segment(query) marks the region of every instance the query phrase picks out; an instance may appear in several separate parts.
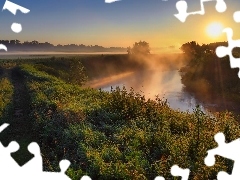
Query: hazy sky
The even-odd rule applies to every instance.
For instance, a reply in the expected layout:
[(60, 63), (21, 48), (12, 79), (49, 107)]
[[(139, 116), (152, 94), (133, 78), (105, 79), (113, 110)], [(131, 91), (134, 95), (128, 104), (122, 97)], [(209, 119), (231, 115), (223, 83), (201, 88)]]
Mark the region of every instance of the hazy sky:
[[(205, 3), (206, 13), (204, 16), (198, 15), (188, 17), (185, 23), (181, 23), (173, 14), (177, 14), (176, 5), (177, 0), (170, 0), (166, 1), (158, 0), (124, 0), (109, 4), (104, 3), (104, 0), (11, 0), (13, 2), (29, 9), (31, 12), (27, 14), (22, 14), (19, 10), (16, 16), (6, 10), (2, 11), (0, 18), (1, 29), (0, 30), (0, 39), (18, 39), (22, 41), (27, 41), (37, 40), (41, 42), (47, 41), (54, 44), (70, 44), (101, 45), (107, 47), (113, 46), (124, 47), (131, 46), (135, 41), (144, 40), (149, 42), (151, 47), (160, 47), (179, 46), (186, 42), (194, 40), (200, 43), (206, 43), (226, 40), (225, 33), (215, 39), (209, 36), (205, 31), (207, 26), (213, 22), (218, 20), (225, 27), (232, 27), (235, 33), (234, 38), (240, 38), (236, 32), (240, 30), (240, 25), (234, 22), (232, 16), (235, 11), (240, 10), (240, 1), (236, 0), (225, 0), (228, 8), (225, 13), (218, 13), (215, 9), (216, 1)], [(188, 11), (195, 11), (200, 9), (200, 0), (188, 0)], [(13, 33), (10, 28), (13, 22), (21, 23), (23, 27), (23, 31), (18, 34)], [(5, 0), (0, 1), (1, 8)]]

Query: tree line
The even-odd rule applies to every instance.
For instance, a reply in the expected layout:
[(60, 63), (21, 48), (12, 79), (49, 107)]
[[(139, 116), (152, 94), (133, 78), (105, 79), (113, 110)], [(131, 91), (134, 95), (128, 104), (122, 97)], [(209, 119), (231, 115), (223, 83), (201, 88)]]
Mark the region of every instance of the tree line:
[(8, 49), (8, 51), (68, 51), (96, 52), (122, 52), (126, 51), (126, 48), (120, 47), (109, 47), (107, 48), (102, 46), (96, 45), (86, 45), (82, 44), (76, 45), (78, 44), (72, 44), (62, 45), (60, 44), (56, 45), (56, 46), (48, 42), (46, 42), (42, 43), (35, 40), (33, 41), (26, 41), (22, 42), (19, 40), (0, 40), (0, 44), (4, 44)]
[(191, 42), (184, 43), (180, 48), (181, 51), (187, 55), (192, 58), (200, 58), (205, 56), (206, 55), (215, 54), (216, 48), (219, 46), (228, 46), (228, 43), (226, 42), (216, 42), (208, 44), (204, 44), (200, 45), (195, 41), (191, 41)]

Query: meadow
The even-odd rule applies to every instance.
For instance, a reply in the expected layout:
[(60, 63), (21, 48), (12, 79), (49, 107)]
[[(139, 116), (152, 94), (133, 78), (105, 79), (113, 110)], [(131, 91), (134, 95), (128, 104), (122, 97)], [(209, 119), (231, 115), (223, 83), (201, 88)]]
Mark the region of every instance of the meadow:
[[(42, 59), (2, 60), (1, 65), (0, 117), (1, 123), (10, 122), (19, 126), (8, 127), (12, 133), (11, 138), (24, 134), (20, 139), (20, 145), (25, 144), (30, 141), (34, 140), (40, 145), (43, 159), (44, 171), (59, 171), (59, 160), (66, 159), (72, 161), (67, 173), (71, 179), (78, 180), (84, 175), (88, 175), (93, 179), (153, 179), (157, 176), (163, 176), (167, 179), (181, 179), (172, 177), (169, 170), (175, 163), (181, 167), (190, 169), (190, 179), (196, 180), (201, 179), (216, 179), (217, 172), (222, 170), (231, 173), (233, 162), (217, 156), (216, 164), (212, 167), (208, 167), (203, 163), (208, 151), (218, 145), (214, 140), (214, 135), (219, 132), (224, 132), (227, 143), (239, 137), (240, 133), (239, 125), (234, 116), (231, 112), (217, 113), (209, 115), (204, 113), (196, 106), (194, 113), (184, 112), (171, 109), (166, 101), (157, 96), (155, 100), (147, 99), (132, 89), (128, 91), (124, 88), (113, 89), (109, 92), (83, 87), (87, 79), (94, 79), (96, 72), (104, 76), (113, 72), (111, 68), (116, 69), (115, 73), (127, 71), (131, 68), (143, 68), (145, 64), (134, 61), (126, 61), (126, 55), (87, 56), (71, 58), (55, 57)], [(17, 92), (27, 95), (21, 107), (24, 113), (24, 125), (21, 125), (16, 117), (12, 115), (14, 111), (14, 104)], [(29, 157), (24, 158), (18, 155), (14, 157), (19, 164), (27, 162)], [(21, 76), (20, 80), (24, 86), (21, 91), (14, 79)], [(1, 140), (8, 135), (9, 131), (1, 132)], [(105, 68), (103, 61), (107, 63), (111, 69)], [(6, 144), (13, 139), (4, 140)], [(129, 65), (120, 67), (121, 63)], [(27, 131), (23, 130), (28, 124)], [(99, 72), (96, 68), (104, 70)]]

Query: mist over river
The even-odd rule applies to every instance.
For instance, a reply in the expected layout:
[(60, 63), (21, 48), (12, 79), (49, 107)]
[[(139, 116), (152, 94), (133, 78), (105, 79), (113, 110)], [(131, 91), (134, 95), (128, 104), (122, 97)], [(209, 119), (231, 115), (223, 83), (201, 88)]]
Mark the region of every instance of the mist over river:
[(182, 82), (179, 70), (187, 64), (185, 60), (186, 58), (180, 54), (153, 55), (141, 61), (137, 61), (130, 59), (129, 60), (127, 55), (110, 55), (98, 54), (65, 53), (65, 54), (54, 52), (45, 53), (35, 52), (30, 53), (12, 53), (1, 55), (0, 59), (6, 60), (17, 59), (48, 59), (52, 57), (79, 58), (85, 67), (87, 72), (91, 74), (89, 81), (83, 87), (90, 87), (96, 89), (100, 89), (104, 91), (110, 91), (118, 87), (122, 88), (124, 87), (129, 91), (132, 87), (136, 93), (137, 92), (145, 96), (146, 99), (150, 98), (154, 100), (157, 96), (162, 99), (167, 101), (170, 107), (177, 110), (193, 112), (197, 105), (205, 112), (211, 111), (209, 112), (223, 111), (227, 110), (239, 114), (240, 108), (235, 102), (230, 102), (223, 96), (217, 97), (214, 92), (207, 92), (201, 93), (201, 88), (197, 82), (198, 86), (197, 89), (199, 92), (198, 96), (185, 87)]
[(118, 85), (121, 89), (124, 87), (129, 91), (131, 87), (137, 92), (145, 96), (146, 99), (150, 98), (151, 99), (155, 99), (156, 95), (165, 100), (166, 98), (171, 108), (178, 110), (193, 112), (193, 110), (198, 104), (202, 110), (206, 112), (205, 106), (216, 106), (209, 104), (204, 104), (204, 105), (196, 100), (193, 95), (188, 92), (184, 91), (184, 87), (182, 83), (180, 74), (178, 70), (165, 71), (149, 70), (142, 70), (144, 71), (130, 72), (124, 73), (117, 75), (99, 79), (95, 79), (94, 81), (90, 81), (87, 85), (91, 87), (96, 89), (100, 89), (106, 91), (111, 91), (111, 88), (115, 89)]

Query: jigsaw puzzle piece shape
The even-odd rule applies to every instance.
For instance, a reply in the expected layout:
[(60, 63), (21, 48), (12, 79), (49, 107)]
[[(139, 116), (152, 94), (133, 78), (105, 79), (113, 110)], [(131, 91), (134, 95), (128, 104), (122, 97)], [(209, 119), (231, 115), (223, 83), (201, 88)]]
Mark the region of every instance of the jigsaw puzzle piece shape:
[(39, 145), (35, 142), (33, 142), (28, 145), (28, 151), (35, 156), (25, 164), (21, 168), (23, 172), (34, 174), (38, 173), (43, 171), (43, 165), (42, 158)]
[(179, 165), (175, 165), (173, 166), (172, 166), (171, 170), (171, 174), (174, 176), (181, 176), (182, 178), (182, 180), (188, 180), (190, 172), (190, 170), (188, 169), (183, 169), (178, 166)]
[(225, 137), (223, 133), (217, 133), (214, 137), (215, 141), (218, 143), (218, 147), (210, 150), (209, 149), (207, 157), (204, 160), (206, 165), (209, 166), (213, 166), (215, 163), (215, 156), (218, 155), (223, 157), (234, 161), (234, 165), (232, 170), (232, 174), (230, 175), (227, 173), (222, 171), (218, 173), (218, 180), (223, 180), (227, 179), (231, 180), (235, 179), (239, 179), (240, 175), (240, 170), (239, 172), (240, 166), (240, 159), (239, 155), (240, 145), (240, 139), (237, 139), (229, 143), (225, 143)]
[(16, 33), (20, 33), (22, 30), (22, 25), (18, 23), (13, 23), (11, 26), (12, 31)]
[[(12, 158), (11, 153), (13, 153), (19, 150), (19, 144), (17, 142), (13, 141), (12, 142), (11, 141), (7, 147), (4, 147), (1, 142), (0, 143), (0, 158), (2, 162), (4, 162), (5, 163), (0, 163), (1, 175), (1, 177), (11, 177), (15, 176), (15, 172), (17, 175), (20, 170), (20, 167), (16, 161)], [(14, 174), (12, 173), (13, 171), (14, 173)]]
[(111, 3), (116, 2), (121, 0), (105, 0), (105, 3)]
[(224, 0), (217, 0), (217, 2), (215, 8), (219, 13), (225, 12), (227, 8), (227, 6)]
[(60, 161), (59, 165), (60, 167), (61, 172), (60, 170), (60, 172), (64, 174), (69, 167), (70, 165), (70, 161), (66, 160), (61, 160), (63, 161)]
[(6, 51), (7, 51), (7, 47), (3, 44), (0, 44), (0, 51), (2, 49)]
[(38, 180), (44, 180), (42, 179), (47, 180), (54, 180), (52, 179), (61, 180), (72, 180), (65, 174), (54, 172), (44, 172), (40, 175), (41, 179)]
[(227, 7), (225, 1), (223, 0), (200, 0), (201, 9), (199, 11), (191, 12), (188, 13), (187, 10), (188, 6), (186, 1), (182, 0), (181, 0), (176, 3), (176, 9), (178, 10), (178, 14), (173, 15), (181, 21), (181, 22), (185, 22), (187, 17), (190, 15), (194, 15), (197, 14), (201, 15), (205, 14), (204, 4), (202, 3), (206, 2), (211, 1), (216, 1), (216, 5), (215, 8), (218, 12), (222, 13), (222, 12), (226, 11)]
[(211, 166), (215, 164), (215, 155), (217, 155), (233, 160), (239, 159), (238, 151), (240, 150), (240, 140), (238, 139), (233, 141), (229, 143), (225, 143), (225, 137), (223, 133), (217, 133), (214, 137), (215, 141), (218, 143), (218, 147), (210, 150), (209, 149), (207, 157), (205, 159), (205, 163), (207, 166)]
[[(240, 47), (240, 39), (238, 40), (234, 40), (232, 39), (233, 35), (233, 30), (230, 28), (226, 28), (222, 31), (225, 32), (227, 35), (228, 43), (228, 47), (220, 46), (216, 48), (216, 55), (221, 58), (222, 57), (226, 56), (227, 54), (229, 57), (230, 63), (230, 67), (233, 68), (240, 68), (240, 58), (234, 58), (232, 52), (233, 49), (237, 47)], [(240, 70), (238, 73), (238, 77), (240, 78)]]
[[(67, 160), (63, 160), (59, 163), (60, 169), (62, 171), (58, 172), (44, 172), (41, 170), (42, 171), (38, 171), (40, 170), (32, 172), (31, 169), (32, 171), (31, 167), (28, 171), (29, 166), (25, 166), (25, 169), (19, 173), (19, 179), (30, 180), (34, 179), (35, 180), (56, 180), (54, 179), (61, 180), (71, 180), (65, 173), (70, 164), (71, 163)], [(30, 144), (30, 148), (28, 149), (34, 150), (30, 153), (37, 154), (38, 154), (38, 147), (34, 144)], [(33, 169), (36, 165), (34, 163), (36, 163), (35, 161), (33, 164), (31, 164), (33, 167)]]
[(240, 21), (240, 11), (236, 11), (233, 15), (233, 18), (235, 22), (239, 23)]
[[(240, 175), (239, 174), (239, 173), (232, 172), (232, 174), (231, 175), (223, 171), (220, 171), (217, 175), (217, 180), (239, 180)], [(238, 170), (239, 172), (239, 169)]]
[[(79, 180), (92, 180), (89, 176), (85, 175)], [(162, 180), (164, 180), (163, 178)]]
[(220, 171), (217, 176), (217, 179), (220, 180), (236, 180), (240, 178), (235, 179), (237, 178), (233, 178), (233, 176), (228, 174), (229, 173), (223, 172), (225, 171)]
[(22, 13), (26, 13), (25, 14), (30, 12), (30, 10), (21, 6), (11, 2), (11, 1), (6, 0), (2, 10), (7, 10), (11, 12), (12, 14), (16, 15), (17, 10), (21, 11)]
[[(0, 128), (0, 133), (10, 125), (7, 123), (5, 123), (1, 125)], [(0, 43), (0, 50), (2, 48)], [(5, 45), (5, 47), (6, 47), (6, 46)], [(7, 51), (7, 50), (6, 49), (6, 51)]]
[[(174, 176), (181, 176), (182, 178), (182, 180), (188, 180), (190, 172), (190, 170), (188, 169), (183, 169), (181, 168), (177, 165), (173, 165), (171, 168), (171, 174)], [(154, 180), (165, 180), (165, 178), (161, 176), (157, 176)]]
[(176, 4), (176, 9), (178, 10), (178, 14), (173, 15), (181, 21), (181, 22), (185, 22), (187, 17), (189, 16), (189, 13), (187, 13), (187, 7), (188, 9), (187, 2), (185, 1), (178, 1)]
[(65, 173), (69, 166), (70, 166), (70, 162), (67, 160), (62, 160), (62, 162), (61, 160), (59, 164), (60, 168), (60, 172), (43, 172), (41, 176), (42, 179), (47, 180), (57, 179), (60, 180), (71, 180)]
[(226, 52), (228, 52), (228, 48), (223, 46), (218, 46), (220, 47), (217, 47), (216, 51), (216, 55), (220, 58), (224, 57), (229, 54)]
[(165, 180), (165, 178), (161, 176), (157, 176), (157, 178), (156, 176), (154, 180)]

